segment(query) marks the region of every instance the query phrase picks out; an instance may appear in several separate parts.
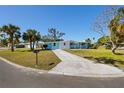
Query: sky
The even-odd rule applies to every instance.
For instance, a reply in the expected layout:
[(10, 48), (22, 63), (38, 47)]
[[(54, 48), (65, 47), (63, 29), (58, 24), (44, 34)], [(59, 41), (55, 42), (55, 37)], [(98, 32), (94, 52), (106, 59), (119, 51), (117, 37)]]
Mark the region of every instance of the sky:
[(44, 5), (36, 6), (31, 5), (29, 6), (0, 6), (0, 26), (7, 24), (13, 24), (18, 26), (22, 29), (19, 31), (24, 32), (28, 29), (35, 29), (41, 33), (41, 35), (44, 35), (48, 33), (48, 28), (56, 28), (58, 31), (63, 32), (66, 34), (64, 37), (65, 40), (72, 40), (81, 41), (86, 39), (95, 37), (96, 39), (100, 37), (100, 35), (96, 32), (92, 31), (91, 26), (93, 22), (94, 22), (96, 18), (106, 7), (107, 6), (84, 6), (86, 5), (78, 6), (48, 6)]

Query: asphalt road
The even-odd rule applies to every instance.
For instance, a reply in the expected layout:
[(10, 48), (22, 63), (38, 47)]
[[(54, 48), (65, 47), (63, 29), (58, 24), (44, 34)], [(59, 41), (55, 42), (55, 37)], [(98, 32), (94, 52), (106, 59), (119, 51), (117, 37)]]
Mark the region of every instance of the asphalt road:
[(112, 87), (110, 88), (118, 87), (116, 88), (124, 87), (124, 77), (116, 78), (99, 78), (83, 77), (66, 76), (62, 75), (49, 74), (45, 73), (43, 74), (33, 71), (27, 71), (23, 69), (18, 68), (7, 63), (2, 61), (0, 61), (0, 87), (3, 88), (34, 88), (77, 88), (75, 87), (80, 88), (96, 88), (103, 87), (107, 88)]

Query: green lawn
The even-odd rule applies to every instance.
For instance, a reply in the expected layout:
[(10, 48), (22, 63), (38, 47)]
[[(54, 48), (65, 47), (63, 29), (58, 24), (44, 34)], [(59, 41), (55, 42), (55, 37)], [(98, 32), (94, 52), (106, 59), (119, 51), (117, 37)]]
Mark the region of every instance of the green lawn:
[(32, 52), (26, 49), (19, 49), (15, 50), (15, 52), (11, 52), (10, 50), (1, 50), (0, 52), (0, 56), (13, 62), (17, 64), (22, 65), (28, 67), (41, 69), (48, 70), (52, 68), (57, 65), (60, 61), (60, 59), (50, 50), (44, 50), (40, 51), (38, 55), (39, 59), (38, 62), (39, 60), (39, 64), (37, 68), (35, 65), (35, 61), (36, 63), (35, 58), (35, 54)]
[[(124, 67), (124, 55), (119, 55), (115, 55), (111, 53), (111, 50), (101, 49), (83, 49), (79, 50), (65, 50), (73, 54), (75, 54), (82, 57), (89, 59), (89, 60), (93, 60), (95, 62), (107, 64), (122, 68)], [(122, 51), (123, 50), (118, 50), (117, 52), (122, 54), (123, 53), (124, 54), (124, 50)]]

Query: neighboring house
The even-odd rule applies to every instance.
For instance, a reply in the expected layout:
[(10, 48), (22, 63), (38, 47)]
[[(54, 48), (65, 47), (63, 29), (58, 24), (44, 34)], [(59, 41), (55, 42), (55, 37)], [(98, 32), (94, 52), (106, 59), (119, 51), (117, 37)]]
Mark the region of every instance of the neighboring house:
[(84, 42), (68, 41), (58, 41), (54, 42), (45, 42), (46, 46), (47, 44), (47, 49), (87, 49), (88, 47), (88, 43)]
[(124, 50), (124, 43), (118, 44), (121, 45), (117, 48), (120, 50)]
[[(42, 47), (44, 43), (45, 42), (39, 41), (37, 45), (37, 43), (35, 43), (34, 48), (42, 48)], [(25, 47), (26, 48), (30, 48), (30, 43), (24, 43)]]
[[(30, 43), (20, 43), (16, 45), (16, 48), (30, 48)], [(39, 41), (37, 45), (37, 43), (35, 43), (34, 48), (42, 48), (42, 47), (44, 43), (44, 42)]]
[(30, 43), (24, 43), (25, 47), (26, 48), (30, 48)]
[(25, 44), (23, 43), (18, 43), (20, 44), (16, 44), (15, 47), (18, 48), (25, 48)]
[(8, 43), (8, 48), (11, 48), (11, 43)]

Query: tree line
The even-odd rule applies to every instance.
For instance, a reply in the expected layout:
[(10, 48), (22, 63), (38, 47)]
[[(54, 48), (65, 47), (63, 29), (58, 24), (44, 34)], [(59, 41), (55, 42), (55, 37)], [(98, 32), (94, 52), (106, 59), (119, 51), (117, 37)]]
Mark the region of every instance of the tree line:
[(28, 29), (24, 32), (21, 34), (20, 29), (20, 27), (15, 25), (9, 24), (8, 25), (4, 25), (0, 27), (0, 34), (1, 32), (0, 37), (4, 38), (0, 41), (3, 42), (3, 45), (7, 46), (8, 42), (11, 46), (10, 45), (12, 53), (14, 50), (15, 43), (16, 44), (20, 43), (20, 38), (23, 38), (21, 39), (25, 41), (23, 42), (29, 42), (30, 44), (30, 49), (33, 50), (34, 50), (34, 46), (36, 43), (37, 45), (39, 41), (45, 41), (43, 42), (54, 41), (60, 41), (64, 40), (62, 38), (63, 35), (64, 37), (65, 33), (61, 32), (54, 28), (52, 28), (48, 29), (48, 35), (41, 36), (40, 32), (36, 31), (38, 30), (32, 29)]

